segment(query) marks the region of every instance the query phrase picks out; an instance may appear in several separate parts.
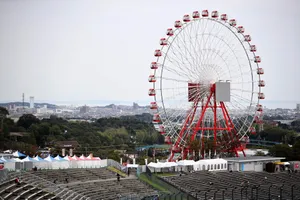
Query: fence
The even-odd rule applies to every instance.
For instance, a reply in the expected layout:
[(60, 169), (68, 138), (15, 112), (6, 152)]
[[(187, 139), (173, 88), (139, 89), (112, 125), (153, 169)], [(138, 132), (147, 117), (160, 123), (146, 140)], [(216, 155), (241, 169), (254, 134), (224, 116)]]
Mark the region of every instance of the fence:
[(8, 179), (8, 170), (7, 169), (3, 169), (1, 170), (0, 171), (0, 183), (3, 182)]
[[(258, 185), (251, 186), (247, 186), (236, 188), (224, 190), (212, 190), (198, 191), (195, 195), (196, 199), (207, 200), (213, 199), (226, 200), (259, 200), (263, 199), (274, 200), (299, 200), (300, 198), (299, 192), (300, 186), (300, 184), (287, 185), (281, 184), (283, 185), (270, 184), (272, 185), (263, 185), (264, 189), (260, 188), (262, 187)], [(297, 190), (297, 195), (295, 194), (296, 192)]]

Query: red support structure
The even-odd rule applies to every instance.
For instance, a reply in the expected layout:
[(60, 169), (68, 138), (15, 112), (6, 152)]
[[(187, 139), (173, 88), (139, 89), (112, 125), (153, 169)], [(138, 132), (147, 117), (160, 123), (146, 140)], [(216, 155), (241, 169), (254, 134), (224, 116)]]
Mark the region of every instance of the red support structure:
[[(185, 142), (190, 135), (191, 141), (195, 140), (196, 135), (200, 130), (201, 134), (201, 143), (202, 141), (201, 150), (202, 158), (204, 158), (205, 152), (205, 142), (204, 135), (209, 131), (213, 131), (213, 150), (216, 151), (218, 146), (225, 145), (221, 150), (225, 152), (233, 152), (238, 158), (238, 151), (242, 151), (245, 157), (244, 148), (239, 139), (238, 134), (231, 119), (225, 106), (224, 102), (217, 102), (216, 97), (216, 85), (212, 83), (209, 94), (201, 99), (199, 93), (194, 100), (192, 109), (190, 110), (182, 127), (180, 131), (179, 136), (173, 147), (178, 151), (179, 148), (182, 153), (182, 159), (186, 159), (188, 152), (190, 151), (188, 146), (179, 146), (183, 139)], [(213, 126), (210, 127), (205, 123), (204, 118), (208, 108), (211, 108), (213, 112)], [(193, 123), (196, 114), (199, 107), (199, 103), (201, 100), (201, 111), (200, 116), (198, 120), (193, 127), (190, 127)], [(217, 113), (218, 109), (222, 112), (223, 119), (225, 124), (223, 127), (218, 121), (218, 117)], [(172, 161), (175, 153), (179, 153), (174, 151), (172, 147), (170, 156), (168, 161)], [(218, 141), (218, 136), (223, 137), (222, 141)]]

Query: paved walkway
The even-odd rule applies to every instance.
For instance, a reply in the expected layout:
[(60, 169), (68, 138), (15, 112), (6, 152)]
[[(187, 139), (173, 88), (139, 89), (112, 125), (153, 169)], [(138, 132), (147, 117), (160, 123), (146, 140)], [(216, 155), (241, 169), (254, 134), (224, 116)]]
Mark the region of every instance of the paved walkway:
[[(117, 176), (116, 178), (104, 179), (99, 179), (84, 181), (78, 181), (65, 184), (57, 184), (57, 186), (70, 186), (80, 184), (85, 183), (100, 182), (113, 181), (117, 180)], [(124, 178), (121, 177), (120, 180), (132, 179), (136, 179), (138, 178), (134, 175), (130, 174), (129, 178), (128, 176)]]

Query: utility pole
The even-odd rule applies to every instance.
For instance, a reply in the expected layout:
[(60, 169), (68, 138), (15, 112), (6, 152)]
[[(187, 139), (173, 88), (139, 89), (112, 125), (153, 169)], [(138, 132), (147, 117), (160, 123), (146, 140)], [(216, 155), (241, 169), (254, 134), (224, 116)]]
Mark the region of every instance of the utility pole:
[(25, 94), (23, 92), (22, 97), (22, 101), (23, 111), (23, 115), (25, 112), (25, 101), (24, 103), (25, 99)]

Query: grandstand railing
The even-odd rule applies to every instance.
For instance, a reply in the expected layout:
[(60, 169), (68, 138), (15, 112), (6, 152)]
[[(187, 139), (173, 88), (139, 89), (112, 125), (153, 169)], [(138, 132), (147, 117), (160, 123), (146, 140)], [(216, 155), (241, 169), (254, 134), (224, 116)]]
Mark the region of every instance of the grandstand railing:
[(58, 197), (64, 199), (69, 199), (74, 196), (79, 197), (81, 198), (79, 199), (84, 199), (89, 200), (90, 198), (76, 192), (63, 186), (58, 186), (55, 184), (47, 180), (33, 174), (23, 171), (21, 175), (20, 173), (20, 179), (25, 178), (25, 174), (27, 177), (31, 177), (31, 180), (33, 180), (27, 183), (46, 191), (47, 192), (49, 192), (55, 194), (55, 197)]
[(107, 159), (107, 166), (112, 166), (122, 171), (123, 166), (118, 162), (114, 160), (110, 159)]
[[(206, 191), (208, 190), (198, 191), (197, 192), (195, 196), (196, 199), (201, 199), (205, 200), (214, 199), (224, 200), (233, 199), (258, 200), (262, 199), (261, 195), (268, 196), (269, 200), (275, 199), (286, 200), (299, 200), (300, 198), (299, 191), (300, 187), (300, 183), (296, 183), (294, 184), (290, 184), (286, 185), (282, 184), (273, 184), (263, 185), (266, 186), (267, 190), (259, 190), (261, 189), (259, 185), (254, 185), (235, 188), (230, 189), (226, 190), (221, 189)], [(284, 194), (283, 187), (285, 186), (289, 187), (288, 188), (288, 193)], [(214, 193), (214, 197), (209, 197), (208, 194), (210, 193)], [(295, 194), (296, 190), (298, 193), (298, 195)], [(275, 189), (272, 192), (271, 189)], [(166, 198), (169, 199), (173, 199), (169, 196), (171, 198)]]
[(0, 183), (3, 182), (8, 179), (8, 170), (7, 169), (3, 169), (1, 170), (0, 171)]

